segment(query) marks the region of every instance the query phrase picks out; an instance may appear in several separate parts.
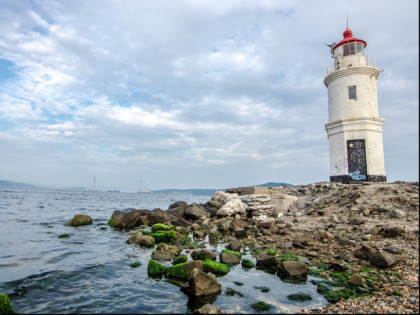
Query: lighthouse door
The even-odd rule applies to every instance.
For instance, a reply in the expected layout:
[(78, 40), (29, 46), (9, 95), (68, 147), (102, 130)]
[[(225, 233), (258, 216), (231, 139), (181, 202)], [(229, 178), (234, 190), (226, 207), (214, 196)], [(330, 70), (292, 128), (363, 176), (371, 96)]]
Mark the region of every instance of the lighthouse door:
[(366, 152), (365, 149), (365, 140), (348, 140), (347, 143), (348, 167), (348, 171), (350, 180), (361, 181), (365, 181), (367, 178)]

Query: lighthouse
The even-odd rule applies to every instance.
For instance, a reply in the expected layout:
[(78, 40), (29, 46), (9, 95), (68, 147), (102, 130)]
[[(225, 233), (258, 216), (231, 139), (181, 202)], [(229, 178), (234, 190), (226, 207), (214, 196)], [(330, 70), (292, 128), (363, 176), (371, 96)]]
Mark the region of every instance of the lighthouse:
[(330, 45), (333, 60), (327, 71), (327, 75), (323, 81), (328, 90), (328, 103), (329, 121), (325, 126), (328, 136), (330, 160), (330, 181), (348, 183), (360, 181), (381, 182), (386, 182), (383, 146), (383, 131), (382, 127), (385, 119), (379, 118), (376, 81), (383, 70), (379, 70), (375, 67), (374, 60), (365, 54), (366, 42), (354, 36), (353, 32), (347, 28), (343, 34), (344, 38), (340, 42)]

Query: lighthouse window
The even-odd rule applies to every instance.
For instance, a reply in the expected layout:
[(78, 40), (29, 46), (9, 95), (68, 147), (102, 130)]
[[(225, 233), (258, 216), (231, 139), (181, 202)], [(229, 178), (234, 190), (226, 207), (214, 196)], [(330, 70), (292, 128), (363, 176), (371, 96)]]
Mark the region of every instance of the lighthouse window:
[(357, 43), (357, 42), (355, 43), (348, 43), (344, 45), (343, 46), (343, 54), (344, 56), (355, 55), (355, 54), (360, 55), (364, 55), (364, 48), (362, 43)]
[(349, 86), (348, 89), (349, 95), (349, 99), (351, 100), (355, 100), (357, 99), (356, 95), (357, 97), (356, 92), (356, 86)]

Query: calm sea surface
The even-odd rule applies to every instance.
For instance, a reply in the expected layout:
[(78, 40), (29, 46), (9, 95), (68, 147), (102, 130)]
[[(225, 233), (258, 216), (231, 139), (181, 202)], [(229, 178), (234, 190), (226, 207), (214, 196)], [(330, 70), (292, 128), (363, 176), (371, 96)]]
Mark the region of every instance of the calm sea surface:
[[(276, 276), (254, 269), (247, 271), (239, 265), (232, 268), (228, 275), (218, 278), (218, 282), (222, 284), (222, 293), (208, 301), (189, 297), (183, 293), (177, 285), (169, 282), (167, 278), (157, 279), (149, 278), (147, 274), (147, 265), (153, 250), (125, 244), (130, 235), (128, 231), (118, 231), (106, 225), (114, 210), (122, 210), (126, 208), (151, 209), (159, 208), (166, 210), (170, 204), (181, 200), (189, 203), (204, 203), (210, 200), (211, 196), (93, 192), (77, 192), (0, 189), (0, 293), (7, 293), (15, 311), (22, 313), (190, 313), (207, 302), (211, 302), (227, 313), (254, 313), (250, 305), (261, 300), (272, 305), (271, 313), (295, 313), (303, 307), (316, 308), (327, 304), (326, 299), (316, 293), (316, 287), (309, 282), (302, 284), (285, 283)], [(74, 214), (87, 214), (93, 218), (93, 225), (74, 228), (65, 226), (65, 222), (73, 218)], [(287, 295), (299, 292), (308, 293), (312, 295), (313, 301), (301, 303), (292, 302), (287, 299)], [(208, 249), (219, 252), (224, 249), (223, 244), (207, 245)], [(240, 293), (233, 296), (226, 295), (225, 290), (229, 287)], [(135, 262), (140, 262), (141, 266), (135, 269), (129, 266)], [(257, 287), (267, 287), (271, 290), (265, 293)], [(62, 234), (70, 234), (70, 238), (58, 238)], [(243, 257), (256, 261), (249, 254)]]

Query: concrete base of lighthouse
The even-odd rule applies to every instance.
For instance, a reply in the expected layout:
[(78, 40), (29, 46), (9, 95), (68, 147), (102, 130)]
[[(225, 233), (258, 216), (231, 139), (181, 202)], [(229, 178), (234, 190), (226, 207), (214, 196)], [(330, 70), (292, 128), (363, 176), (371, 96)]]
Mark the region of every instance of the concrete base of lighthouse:
[[(383, 149), (382, 133), (383, 134), (382, 126), (385, 120), (381, 118), (370, 118), (364, 117), (362, 118), (342, 119), (326, 124), (325, 126), (328, 135), (330, 150), (330, 182), (338, 182), (347, 183), (368, 181), (369, 182), (386, 182)], [(360, 145), (359, 150), (357, 145)]]

